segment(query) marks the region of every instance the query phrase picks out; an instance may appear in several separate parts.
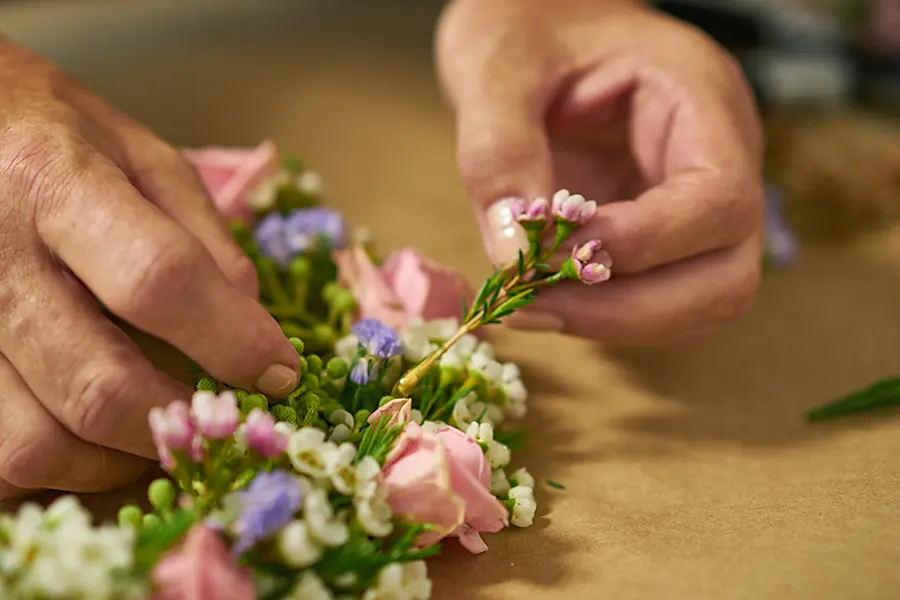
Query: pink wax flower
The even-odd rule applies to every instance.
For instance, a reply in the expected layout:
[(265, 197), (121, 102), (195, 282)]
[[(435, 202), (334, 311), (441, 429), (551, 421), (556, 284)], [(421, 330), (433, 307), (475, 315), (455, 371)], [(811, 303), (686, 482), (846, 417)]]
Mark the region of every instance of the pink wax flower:
[(546, 198), (537, 198), (532, 201), (528, 202), (523, 199), (516, 199), (511, 202), (511, 208), (514, 219), (526, 227), (536, 226), (543, 226), (548, 219), (550, 210), (550, 205)]
[(430, 546), (450, 535), (456, 535), (466, 548), (476, 554), (487, 549), (479, 534), (483, 532), (496, 532), (508, 525), (508, 511), (490, 492), (491, 470), (480, 446), (459, 429), (444, 427), (433, 433), (423, 429), (413, 422), (408, 422), (387, 459), (383, 471), (389, 490), (388, 501), (395, 514), (402, 515), (414, 522), (429, 523), (436, 529), (425, 534), (417, 542), (422, 546)]
[(183, 155), (194, 167), (217, 208), (224, 217), (249, 220), (252, 216), (249, 195), (267, 179), (276, 175), (281, 168), (278, 150), (273, 142), (265, 141), (255, 148), (229, 148), (211, 147), (196, 149), (183, 149)]
[(424, 258), (420, 253), (411, 249), (398, 250), (389, 256), (382, 267), (378, 269), (362, 246), (352, 246), (334, 253), (334, 258), (339, 270), (339, 280), (354, 294), (359, 308), (359, 318), (374, 318), (395, 329), (403, 330), (413, 316), (428, 320), (460, 316), (461, 300), (464, 296), (469, 303), (474, 297), (473, 291), (461, 274)]
[(209, 439), (220, 440), (228, 438), (233, 435), (239, 423), (240, 415), (235, 394), (231, 391), (225, 391), (217, 395), (208, 391), (198, 391), (193, 395), (191, 407), (191, 415), (202, 435)]
[(255, 407), (248, 415), (245, 424), (245, 437), (248, 448), (261, 456), (271, 459), (280, 456), (287, 448), (289, 436), (286, 432), (276, 428), (276, 423), (273, 416)]
[(180, 401), (174, 401), (164, 408), (155, 407), (150, 410), (148, 419), (154, 442), (161, 457), (165, 455), (171, 455), (171, 451), (182, 451), (190, 449), (195, 436), (195, 427), (191, 420), (187, 404)]
[(182, 543), (164, 556), (152, 570), (151, 579), (156, 588), (150, 600), (254, 600), (256, 596), (251, 572), (238, 566), (217, 533), (206, 525), (195, 525), (186, 535)]
[(412, 403), (410, 398), (398, 398), (390, 401), (380, 407), (370, 415), (367, 421), (369, 425), (373, 425), (384, 418), (390, 419), (387, 424), (390, 427), (404, 425), (410, 420), (412, 408)]
[(598, 240), (592, 240), (579, 247), (574, 248), (570, 262), (576, 278), (587, 284), (593, 284), (603, 282), (609, 279), (611, 275), (612, 259), (608, 252), (602, 249), (602, 242)]
[(582, 225), (587, 222), (593, 217), (597, 210), (597, 206), (596, 202), (586, 200), (583, 195), (575, 194), (571, 194), (565, 189), (556, 192), (553, 197), (552, 202), (552, 208), (554, 215), (558, 220), (569, 223)]

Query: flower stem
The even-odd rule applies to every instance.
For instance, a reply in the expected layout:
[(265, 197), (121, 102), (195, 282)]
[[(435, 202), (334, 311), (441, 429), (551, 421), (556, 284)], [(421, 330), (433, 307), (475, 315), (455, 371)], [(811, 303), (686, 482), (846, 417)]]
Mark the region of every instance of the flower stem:
[(480, 319), (472, 318), (465, 322), (452, 337), (447, 340), (444, 344), (410, 369), (399, 378), (393, 389), (393, 394), (397, 397), (408, 397), (422, 379), (451, 347), (465, 335), (477, 328), (480, 323)]

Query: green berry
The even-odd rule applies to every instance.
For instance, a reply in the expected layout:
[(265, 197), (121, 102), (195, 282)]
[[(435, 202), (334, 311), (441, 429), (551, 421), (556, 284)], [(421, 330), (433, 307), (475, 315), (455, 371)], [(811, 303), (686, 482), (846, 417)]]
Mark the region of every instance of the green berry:
[(337, 380), (346, 376), (349, 370), (347, 363), (342, 359), (338, 357), (334, 357), (327, 362), (326, 369), (327, 377), (332, 380)]
[(117, 516), (118, 522), (121, 527), (131, 527), (135, 529), (140, 529), (144, 515), (140, 508), (134, 505), (127, 505), (120, 509)]
[(342, 289), (338, 283), (334, 281), (330, 281), (324, 285), (322, 293), (322, 298), (327, 304), (332, 304), (336, 295), (342, 291)]
[(150, 513), (143, 516), (143, 528), (153, 528), (157, 526), (161, 523), (161, 519), (155, 514)]
[(307, 357), (303, 356), (300, 356), (301, 373), (305, 373), (309, 371), (308, 365), (308, 361)]
[(289, 340), (298, 354), (302, 356), (305, 348), (304, 342), (299, 338), (295, 337), (291, 337)]
[(319, 385), (319, 378), (314, 373), (308, 372), (303, 376), (302, 381), (302, 385), (308, 389), (318, 389)]
[(311, 265), (309, 260), (303, 257), (296, 257), (290, 264), (289, 268), (291, 276), (297, 279), (303, 280), (309, 277), (311, 270)]
[(174, 486), (170, 480), (165, 478), (161, 478), (153, 481), (148, 488), (148, 498), (152, 506), (158, 510), (163, 511), (170, 510), (175, 501), (177, 493)]
[(209, 391), (215, 393), (219, 393), (219, 384), (216, 380), (211, 377), (206, 376), (201, 378), (197, 383), (196, 388), (199, 391)]
[(235, 479), (232, 485), (232, 489), (236, 490), (241, 489), (247, 486), (255, 477), (257, 473), (256, 469), (247, 469), (238, 475)]
[(318, 324), (313, 327), (311, 332), (312, 338), (318, 347), (332, 347), (335, 340), (335, 334), (332, 328), (325, 324)]
[(294, 408), (286, 405), (277, 405), (271, 408), (271, 412), (273, 416), (277, 421), (281, 421), (289, 423), (295, 426), (299, 426), (297, 413)]
[(356, 301), (353, 295), (347, 290), (339, 289), (334, 295), (330, 303), (335, 310), (342, 313), (353, 312), (356, 308)]
[(307, 356), (308, 365), (306, 372), (317, 376), (317, 377), (321, 374), (323, 366), (322, 360), (320, 356), (313, 354)]
[(364, 409), (357, 412), (354, 417), (354, 420), (357, 426), (361, 428), (366, 424), (371, 413), (370, 411)]
[(379, 402), (379, 407), (385, 406), (387, 404), (395, 399), (394, 396), (390, 395), (386, 395), (381, 398)]
[(242, 412), (247, 413), (251, 412), (254, 408), (258, 408), (264, 411), (268, 411), (268, 399), (262, 394), (252, 394), (248, 395), (240, 401), (240, 408)]

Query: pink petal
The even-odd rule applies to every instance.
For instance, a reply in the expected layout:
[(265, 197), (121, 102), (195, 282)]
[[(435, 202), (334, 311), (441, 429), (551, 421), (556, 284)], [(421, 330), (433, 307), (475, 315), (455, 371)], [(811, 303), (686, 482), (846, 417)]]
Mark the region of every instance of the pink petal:
[(462, 546), (467, 550), (473, 554), (480, 554), (488, 551), (488, 547), (481, 537), (479, 533), (466, 525), (461, 525), (452, 535), (458, 538)]
[(471, 303), (475, 293), (461, 274), (424, 258), (419, 252), (411, 249), (404, 249), (392, 253), (387, 259), (382, 267), (381, 271), (388, 284), (400, 301), (407, 315), (419, 317), (426, 320), (454, 317), (460, 317), (462, 298), (466, 298), (467, 303)]
[(378, 268), (374, 264), (365, 249), (360, 246), (352, 246), (345, 249), (336, 250), (333, 254), (333, 258), (338, 268), (339, 281), (353, 294), (358, 304), (360, 318), (375, 318), (396, 329), (403, 329), (407, 321), (406, 314), (400, 301), (383, 277)]
[(227, 218), (249, 218), (250, 212), (247, 196), (266, 179), (276, 174), (280, 168), (280, 159), (276, 145), (270, 141), (265, 141), (254, 149), (210, 147), (197, 149), (186, 149), (182, 151), (185, 157), (192, 163), (220, 212)]

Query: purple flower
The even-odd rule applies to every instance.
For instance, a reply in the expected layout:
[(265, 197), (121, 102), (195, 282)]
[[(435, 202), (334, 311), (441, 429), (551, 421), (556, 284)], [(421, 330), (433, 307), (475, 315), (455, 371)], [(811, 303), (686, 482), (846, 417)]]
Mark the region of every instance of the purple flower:
[(352, 327), (351, 331), (358, 338), (359, 342), (369, 355), (382, 359), (388, 359), (402, 354), (402, 346), (395, 330), (373, 318), (367, 318), (359, 321)]
[(354, 363), (349, 375), (350, 380), (359, 385), (366, 385), (369, 381), (373, 373), (370, 373), (370, 368), (369, 359), (365, 357), (360, 357)]
[(340, 213), (321, 207), (295, 210), (284, 220), (284, 235), (287, 246), (295, 254), (304, 252), (311, 248), (317, 241), (324, 238), (332, 248), (340, 248), (344, 242), (344, 221)]
[(287, 264), (293, 257), (293, 253), (287, 243), (285, 236), (285, 226), (284, 219), (278, 213), (272, 213), (260, 220), (254, 231), (254, 239), (263, 255), (268, 257), (283, 265)]
[(269, 472), (259, 472), (246, 489), (236, 493), (236, 502), (239, 508), (239, 516), (236, 523), (238, 538), (233, 550), (237, 554), (241, 554), (259, 542), (275, 534), (292, 520), (300, 506), (305, 489), (303, 481), (286, 471), (276, 470)]
[(781, 210), (781, 198), (779, 190), (769, 187), (766, 194), (766, 254), (779, 267), (793, 262), (798, 252), (798, 244), (793, 232), (786, 222)]

